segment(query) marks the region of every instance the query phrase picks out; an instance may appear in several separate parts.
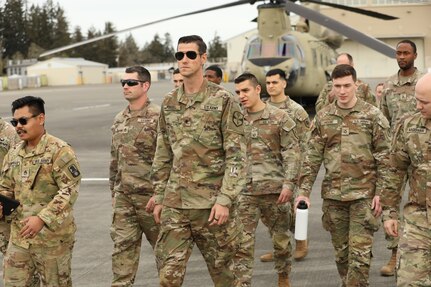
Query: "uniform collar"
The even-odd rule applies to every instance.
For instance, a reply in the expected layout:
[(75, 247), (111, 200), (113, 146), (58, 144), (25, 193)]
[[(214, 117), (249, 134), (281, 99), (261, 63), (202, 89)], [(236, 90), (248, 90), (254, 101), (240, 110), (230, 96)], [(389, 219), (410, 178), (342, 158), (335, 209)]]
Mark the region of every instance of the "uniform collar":
[[(365, 107), (365, 102), (362, 100), (358, 98), (357, 97), (357, 101), (355, 105), (350, 109), (350, 113), (364, 111)], [(334, 102), (330, 104), (330, 106), (329, 113), (333, 115), (342, 116), (340, 113), (340, 110), (341, 108), (337, 106), (337, 100), (334, 101)]]
[(178, 96), (178, 102), (179, 102), (186, 105), (187, 106), (191, 106), (196, 102), (202, 102), (205, 98), (205, 91), (207, 90), (208, 86), (208, 82), (205, 78), (199, 90), (192, 98), (187, 95), (186, 94), (184, 90), (184, 84), (177, 90)]
[(415, 67), (415, 71), (412, 75), (408, 77), (403, 77), (408, 79), (405, 81), (407, 82), (401, 83), (400, 78), (400, 72), (401, 70), (398, 71), (395, 84), (399, 86), (407, 84), (411, 84), (415, 83), (418, 79), (420, 75), (420, 74), (419, 70)]
[(23, 140), (20, 144), (19, 151), (19, 155), (22, 157), (29, 157), (42, 154), (45, 153), (47, 144), (48, 142), (48, 135), (46, 131), (45, 133), (41, 138), (39, 142), (35, 148), (31, 151), (27, 153), (25, 149), (27, 143), (24, 141)]
[[(265, 102), (265, 106), (261, 115), (259, 119), (257, 120), (264, 119), (269, 119), (270, 113), (269, 109), (269, 105), (266, 103)], [(249, 113), (247, 109), (244, 109), (244, 115), (247, 119), (249, 117)]]

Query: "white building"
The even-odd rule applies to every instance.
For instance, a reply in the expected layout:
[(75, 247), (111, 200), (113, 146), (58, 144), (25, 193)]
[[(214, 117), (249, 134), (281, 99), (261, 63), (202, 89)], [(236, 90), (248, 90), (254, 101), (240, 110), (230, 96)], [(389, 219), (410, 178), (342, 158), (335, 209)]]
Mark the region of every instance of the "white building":
[(49, 86), (74, 85), (93, 84), (101, 84), (106, 83), (107, 77), (108, 65), (86, 60), (82, 58), (51, 58), (51, 59), (37, 63), (31, 66), (27, 67), (27, 76), (45, 76)]

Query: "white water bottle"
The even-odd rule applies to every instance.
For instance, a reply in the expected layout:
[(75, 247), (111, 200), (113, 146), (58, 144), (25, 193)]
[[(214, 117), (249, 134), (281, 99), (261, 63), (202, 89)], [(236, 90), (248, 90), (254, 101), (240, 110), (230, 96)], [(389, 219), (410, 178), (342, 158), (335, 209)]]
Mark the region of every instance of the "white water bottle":
[(296, 210), (295, 227), (295, 235), (294, 233), (295, 240), (305, 240), (307, 239), (308, 219), (308, 207), (306, 202), (302, 200), (301, 200), (298, 205)]

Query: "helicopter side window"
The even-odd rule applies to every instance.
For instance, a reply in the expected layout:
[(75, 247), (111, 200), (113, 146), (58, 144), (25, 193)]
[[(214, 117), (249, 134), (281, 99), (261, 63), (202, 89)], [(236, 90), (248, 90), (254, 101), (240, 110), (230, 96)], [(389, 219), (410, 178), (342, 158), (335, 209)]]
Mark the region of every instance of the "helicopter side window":
[(262, 48), (262, 45), (260, 39), (256, 38), (250, 42), (248, 51), (247, 56), (248, 54), (247, 58), (256, 58), (260, 56)]

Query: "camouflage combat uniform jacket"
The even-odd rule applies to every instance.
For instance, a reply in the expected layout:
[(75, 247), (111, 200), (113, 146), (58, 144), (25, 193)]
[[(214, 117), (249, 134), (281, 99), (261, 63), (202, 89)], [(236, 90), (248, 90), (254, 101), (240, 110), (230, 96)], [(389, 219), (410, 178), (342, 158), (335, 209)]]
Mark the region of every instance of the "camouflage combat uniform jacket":
[(416, 69), (415, 73), (408, 78), (405, 82), (401, 82), (401, 80), (399, 76), (399, 72), (388, 79), (385, 83), (380, 103), (380, 109), (384, 115), (388, 120), (392, 129), (394, 129), (398, 121), (403, 117), (407, 115), (414, 115), (417, 111), (416, 106), (416, 102), (414, 90), (417, 80), (423, 75), (420, 71)]
[(307, 145), (310, 127), (310, 120), (308, 114), (302, 106), (287, 96), (286, 100), (280, 104), (271, 102), (271, 98), (266, 102), (274, 106), (287, 112), (290, 118), (295, 121), (296, 125), (295, 129), (296, 131), (296, 135), (298, 136), (301, 150), (301, 153), (305, 151)]
[[(78, 163), (74, 153), (70, 146), (62, 140), (48, 134), (44, 134), (35, 149), (27, 153), (25, 149), (26, 142), (22, 142), (11, 149), (5, 158), (0, 183), (0, 193), (6, 196), (17, 199), (21, 204), (12, 215), (11, 236), (10, 241), (21, 248), (29, 248), (30, 244), (35, 245), (54, 246), (59, 245), (63, 242), (73, 241), (76, 228), (73, 215), (73, 207), (78, 195), (81, 176)], [(41, 231), (33, 238), (24, 238), (19, 235), (23, 225), (21, 221), (30, 216), (38, 216), (45, 224)]]
[(127, 194), (132, 194), (153, 195), (153, 187), (150, 177), (153, 160), (156, 147), (157, 129), (157, 124), (160, 111), (160, 107), (153, 104), (148, 100), (144, 108), (137, 111), (130, 111), (129, 106), (116, 116), (112, 128), (111, 160), (110, 167), (110, 187), (112, 195), (116, 192)]
[[(370, 86), (360, 80), (357, 80), (356, 83), (357, 88), (356, 93), (357, 98), (369, 103), (373, 105), (373, 106), (377, 106), (377, 101), (371, 90)], [(329, 98), (329, 94), (332, 90), (333, 86), (333, 82), (329, 81), (322, 90), (316, 102), (315, 107), (316, 113), (326, 106), (332, 103), (335, 99), (331, 102), (330, 102)]]
[(382, 190), (388, 183), (388, 177), (384, 171), (388, 169), (390, 144), (389, 133), (389, 123), (378, 109), (370, 104), (359, 99), (346, 117), (342, 115), (335, 102), (321, 110), (316, 116), (312, 125), (309, 145), (304, 157), (301, 172), (299, 194), (309, 197), (314, 182), (322, 162), (324, 163), (326, 171), (322, 185), (322, 198), (343, 201), (350, 201), (365, 198), (370, 198), (381, 194)]
[(244, 111), (245, 127), (244, 127), (247, 144), (247, 163), (248, 161), (247, 187), (243, 194), (251, 195), (274, 194), (279, 194), (284, 186), (293, 192), (296, 185), (296, 180), (298, 175), (300, 154), (298, 138), (294, 131), (295, 127), (295, 122), (289, 117), (287, 113), (273, 106), (267, 104), (260, 118), (254, 121), (250, 121), (247, 111)]
[(181, 87), (170, 92), (165, 98), (162, 105), (158, 129), (157, 147), (153, 165), (155, 193), (156, 193), (155, 202), (170, 207), (184, 209), (209, 209), (216, 203), (229, 207), (243, 188), (245, 184), (245, 164), (246, 150), (243, 125), (244, 121), (239, 105), (232, 95), (222, 87), (204, 80), (199, 92), (190, 96), (186, 95)]
[(3, 160), (10, 148), (20, 141), (20, 140), (14, 128), (8, 123), (2, 119), (0, 117), (0, 167), (2, 166)]
[[(391, 163), (391, 170), (394, 174), (393, 183), (398, 191), (404, 192), (400, 187), (404, 182), (405, 175), (409, 171), (409, 181), (410, 189), (407, 204), (421, 207), (427, 210), (428, 223), (431, 224), (431, 120), (424, 119), (419, 112), (401, 120), (397, 126), (395, 135), (392, 142)], [(382, 198), (383, 212), (383, 220), (393, 219), (397, 219), (402, 196), (399, 192), (394, 192), (390, 189), (386, 189), (383, 194)]]

